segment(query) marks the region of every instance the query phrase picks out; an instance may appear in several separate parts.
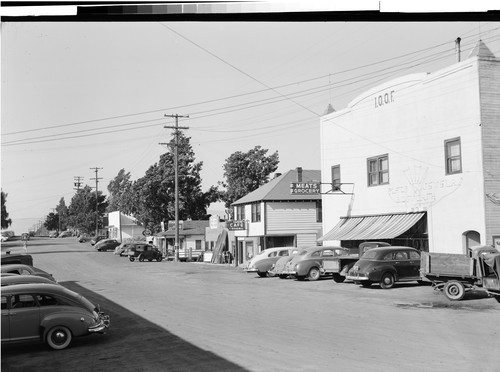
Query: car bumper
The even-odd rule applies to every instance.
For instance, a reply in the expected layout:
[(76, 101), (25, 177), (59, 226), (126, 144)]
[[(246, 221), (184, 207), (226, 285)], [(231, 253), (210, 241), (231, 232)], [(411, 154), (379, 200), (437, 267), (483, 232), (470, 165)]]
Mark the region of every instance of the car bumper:
[(100, 315), (99, 318), (99, 323), (93, 326), (88, 328), (89, 333), (98, 333), (103, 331), (110, 326), (110, 319), (109, 315)]
[(361, 273), (356, 273), (358, 274), (348, 274), (346, 277), (347, 280), (360, 281), (366, 281), (371, 279), (366, 275)]

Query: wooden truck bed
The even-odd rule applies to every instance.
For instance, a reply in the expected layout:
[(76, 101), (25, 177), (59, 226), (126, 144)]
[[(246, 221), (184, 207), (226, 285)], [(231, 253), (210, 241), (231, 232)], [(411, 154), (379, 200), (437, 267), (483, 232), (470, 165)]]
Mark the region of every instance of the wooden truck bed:
[(432, 253), (425, 252), (421, 252), (421, 276), (444, 277), (469, 278), (474, 278), (474, 260), (466, 255), (458, 254)]

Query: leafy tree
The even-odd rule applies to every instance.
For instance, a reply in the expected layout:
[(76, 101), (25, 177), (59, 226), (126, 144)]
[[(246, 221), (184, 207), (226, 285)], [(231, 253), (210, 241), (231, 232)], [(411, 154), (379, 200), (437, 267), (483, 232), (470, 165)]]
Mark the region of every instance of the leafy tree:
[(69, 211), (67, 206), (66, 206), (64, 197), (62, 197), (59, 202), (59, 203), (56, 207), (58, 223), (58, 229), (63, 231), (67, 229), (68, 223), (68, 219)]
[[(161, 155), (159, 161), (149, 168), (143, 177), (134, 182), (132, 186), (127, 190), (122, 199), (126, 205), (125, 211), (132, 214), (147, 227), (155, 231), (159, 230), (161, 222), (175, 219), (175, 167), (174, 162), (175, 134), (168, 145), (170, 152)], [(212, 186), (207, 192), (202, 192), (200, 172), (204, 163), (195, 161), (195, 156), (190, 143), (190, 138), (180, 133), (178, 150), (179, 160), (178, 164), (179, 170), (179, 219), (208, 219), (207, 208), (213, 202), (218, 200), (219, 195), (216, 187)]]
[[(68, 209), (69, 214), (68, 221), (68, 225), (87, 233), (91, 233), (96, 231), (96, 193), (92, 191), (90, 186), (86, 185), (83, 189), (79, 189), (72, 199)], [(108, 205), (106, 198), (101, 192), (98, 192), (97, 199), (98, 203), (97, 214), (99, 222), (99, 228), (102, 228), (102, 217), (104, 214)]]
[(119, 211), (123, 211), (128, 208), (126, 205), (128, 201), (126, 195), (130, 190), (133, 184), (130, 178), (130, 172), (125, 173), (125, 169), (121, 169), (118, 173), (116, 177), (108, 184), (107, 189), (109, 193), (108, 202), (109, 200), (108, 212)]
[(221, 193), (221, 198), (225, 203), (225, 207), (229, 208), (232, 203), (249, 193), (255, 190), (269, 181), (269, 175), (277, 170), (279, 162), (279, 156), (277, 150), (274, 154), (267, 156), (268, 149), (262, 149), (261, 146), (257, 146), (245, 153), (240, 151), (234, 153), (227, 159), (224, 165), (224, 182), (218, 182), (227, 190)]
[(1, 228), (4, 229), (8, 228), (12, 223), (12, 221), (9, 217), (9, 213), (7, 212), (6, 205), (6, 199), (8, 194), (3, 192), (3, 189), (1, 192)]
[(44, 225), (47, 229), (48, 230), (59, 230), (59, 215), (52, 212), (48, 214), (44, 223)]

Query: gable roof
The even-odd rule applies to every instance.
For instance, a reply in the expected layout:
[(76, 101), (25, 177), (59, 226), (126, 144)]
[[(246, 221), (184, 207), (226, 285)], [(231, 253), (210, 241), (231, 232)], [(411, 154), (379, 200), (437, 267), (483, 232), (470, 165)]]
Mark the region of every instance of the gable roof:
[(479, 40), (473, 49), (470, 53), (468, 58), (474, 57), (474, 56), (490, 58), (495, 58), (495, 56), (482, 40)]
[[(288, 201), (321, 200), (321, 194), (290, 194), (290, 184), (294, 182), (298, 182), (298, 169), (293, 170), (290, 170), (280, 176), (275, 178), (252, 192), (232, 203), (232, 205), (237, 205), (263, 201)], [(321, 181), (321, 170), (302, 170), (302, 182)]]

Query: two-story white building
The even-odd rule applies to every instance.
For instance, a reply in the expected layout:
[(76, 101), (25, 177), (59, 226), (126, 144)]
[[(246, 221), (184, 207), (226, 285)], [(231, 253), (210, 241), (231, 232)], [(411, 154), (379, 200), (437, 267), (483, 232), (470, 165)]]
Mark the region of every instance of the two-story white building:
[[(238, 264), (249, 259), (266, 248), (290, 246), (299, 247), (317, 245), (317, 240), (322, 234), (321, 194), (316, 186), (320, 181), (322, 173), (318, 170), (304, 170), (299, 167), (274, 178), (266, 184), (236, 201), (232, 205), (234, 212), (234, 220), (227, 223), (228, 230), (234, 231), (235, 243), (234, 254)], [(298, 187), (291, 188), (292, 184)]]
[(480, 244), (494, 244), (500, 249), (500, 62), (481, 40), (467, 59), (435, 72), (411, 74), (379, 85), (354, 98), (345, 109), (327, 114), (321, 118), (321, 162), (322, 182), (333, 184), (339, 191), (323, 194), (323, 227), (325, 234), (318, 241), (340, 243), (345, 246), (357, 246), (361, 241), (379, 240), (401, 245), (410, 245), (426, 251), (450, 253), (466, 253), (469, 247)]

